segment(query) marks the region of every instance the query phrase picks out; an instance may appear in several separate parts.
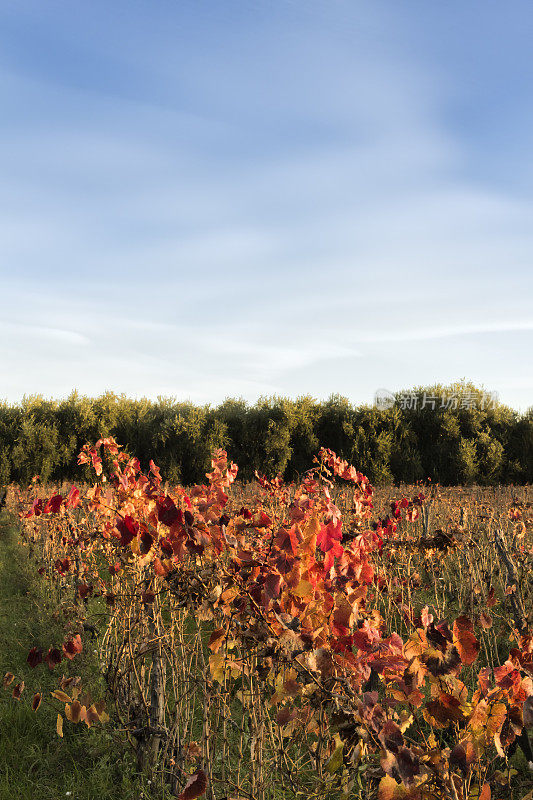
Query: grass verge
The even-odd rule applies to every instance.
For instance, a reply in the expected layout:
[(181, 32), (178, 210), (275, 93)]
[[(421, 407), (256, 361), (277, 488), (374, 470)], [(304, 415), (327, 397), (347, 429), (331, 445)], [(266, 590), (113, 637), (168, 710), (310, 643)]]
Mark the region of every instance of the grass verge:
[[(89, 729), (83, 724), (75, 725), (65, 722), (63, 740), (56, 733), (57, 711), (44, 701), (57, 686), (63, 668), (71, 674), (80, 674), (85, 687), (101, 698), (103, 687), (98, 685), (98, 675), (88, 640), (84, 642), (85, 652), (73, 662), (63, 663), (51, 673), (44, 664), (32, 670), (25, 660), (32, 646), (47, 647), (63, 640), (64, 632), (47, 600), (46, 587), (29, 561), (25, 550), (18, 541), (16, 521), (4, 512), (0, 517), (0, 678), (7, 672), (14, 672), (16, 681), (25, 680), (26, 688), (20, 701), (12, 699), (11, 690), (0, 689), (0, 800), (59, 800), (64, 797), (73, 800), (146, 800), (154, 796), (143, 776), (136, 774), (135, 765), (130, 753), (108, 728), (97, 726)], [(31, 708), (31, 697), (36, 690), (42, 691), (43, 703), (36, 714)]]

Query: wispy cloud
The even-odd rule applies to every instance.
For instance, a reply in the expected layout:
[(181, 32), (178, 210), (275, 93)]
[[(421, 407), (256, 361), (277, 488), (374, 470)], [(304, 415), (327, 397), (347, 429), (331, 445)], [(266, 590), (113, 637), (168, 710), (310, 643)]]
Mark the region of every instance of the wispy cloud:
[(90, 338), (75, 331), (58, 328), (44, 326), (34, 325), (27, 323), (14, 323), (0, 320), (0, 335), (5, 336), (8, 343), (12, 346), (17, 339), (23, 339), (57, 341), (58, 343), (70, 345), (86, 345), (90, 344)]
[(533, 320), (519, 320), (506, 322), (492, 322), (439, 327), (420, 329), (404, 329), (389, 331), (382, 331), (356, 335), (353, 340), (361, 343), (368, 342), (413, 342), (456, 337), (462, 337), (480, 334), (489, 334), (523, 332), (533, 331)]

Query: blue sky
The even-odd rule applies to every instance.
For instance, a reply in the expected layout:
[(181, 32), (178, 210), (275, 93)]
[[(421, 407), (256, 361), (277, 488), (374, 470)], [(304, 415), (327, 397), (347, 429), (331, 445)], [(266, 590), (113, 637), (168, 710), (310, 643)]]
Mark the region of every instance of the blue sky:
[(0, 0), (0, 274), (0, 397), (14, 402), (33, 392), (58, 397), (75, 390), (92, 395), (108, 390), (149, 397), (165, 395), (211, 404), (236, 395), (253, 401), (262, 395), (343, 394), (356, 403), (371, 403), (375, 391), (467, 378), (498, 392), (502, 401), (523, 410), (533, 404), (533, 55), (533, 5), (529, 2), (302, 0), (108, 0), (104, 2)]

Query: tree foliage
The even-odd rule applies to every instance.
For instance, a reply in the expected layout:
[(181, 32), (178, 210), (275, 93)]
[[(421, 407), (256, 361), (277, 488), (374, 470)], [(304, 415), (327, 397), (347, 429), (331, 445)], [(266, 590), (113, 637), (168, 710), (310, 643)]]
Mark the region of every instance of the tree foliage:
[[(224, 447), (241, 467), (241, 478), (251, 480), (257, 470), (271, 477), (280, 474), (291, 480), (302, 475), (320, 446), (328, 447), (352, 462), (366, 464), (369, 477), (375, 483), (410, 483), (429, 478), (444, 485), (467, 484), (530, 483), (533, 479), (533, 413), (520, 414), (503, 405), (488, 406), (483, 403), (483, 392), (469, 383), (417, 388), (412, 393), (434, 397), (434, 404), (403, 409), (399, 401), (388, 411), (369, 406), (354, 407), (346, 398), (336, 395), (320, 402), (308, 396), (291, 399), (280, 397), (262, 398), (251, 406), (241, 399), (229, 399), (217, 407), (201, 406), (164, 397), (153, 401), (108, 393), (94, 399), (74, 393), (59, 402), (34, 395), (17, 405), (0, 404), (0, 483), (28, 484), (35, 473), (44, 481), (58, 481), (79, 476), (75, 459), (83, 444), (107, 436), (116, 436), (145, 468), (153, 457), (169, 480), (189, 484), (203, 479), (213, 448)], [(443, 401), (452, 392), (470, 396), (471, 402), (453, 409)]]

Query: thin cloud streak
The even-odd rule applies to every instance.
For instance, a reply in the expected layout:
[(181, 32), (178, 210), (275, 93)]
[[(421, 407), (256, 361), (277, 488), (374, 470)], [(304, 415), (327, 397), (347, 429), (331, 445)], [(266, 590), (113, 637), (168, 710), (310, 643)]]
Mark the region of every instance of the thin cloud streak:
[(60, 343), (85, 346), (91, 344), (91, 339), (87, 336), (75, 331), (59, 328), (35, 325), (25, 323), (16, 323), (0, 320), (0, 332), (2, 331), (7, 335), (12, 334), (18, 337), (27, 337), (40, 339), (43, 337), (57, 341)]
[(385, 343), (425, 341), (435, 339), (472, 336), (478, 334), (489, 334), (533, 331), (533, 321), (529, 320), (519, 321), (484, 323), (428, 329), (403, 330), (389, 331), (357, 335), (353, 337), (353, 341), (359, 343)]

